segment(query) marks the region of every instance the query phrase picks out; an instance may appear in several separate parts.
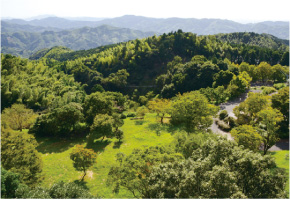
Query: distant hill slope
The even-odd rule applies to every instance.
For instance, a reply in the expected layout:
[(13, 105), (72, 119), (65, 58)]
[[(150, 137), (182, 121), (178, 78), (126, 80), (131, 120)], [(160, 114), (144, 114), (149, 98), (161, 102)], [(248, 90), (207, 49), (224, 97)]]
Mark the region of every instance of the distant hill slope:
[(228, 42), (234, 44), (243, 44), (252, 46), (256, 46), (268, 48), (272, 49), (277, 50), (289, 51), (289, 40), (284, 40), (268, 34), (258, 34), (253, 32), (247, 33), (249, 32), (239, 32), (237, 33), (219, 34), (215, 35), (218, 39), (224, 42)]
[(64, 46), (74, 50), (90, 49), (109, 44), (117, 43), (135, 39), (140, 38), (144, 38), (155, 34), (152, 32), (145, 32), (123, 28), (118, 28), (105, 25), (94, 28), (90, 27), (86, 27), (78, 29), (58, 31), (59, 32), (51, 31), (47, 31), (39, 33), (37, 32), (1, 32), (2, 53), (9, 53), (15, 55), (19, 55), (24, 57), (28, 57), (35, 52), (41, 49), (46, 48), (50, 48), (54, 46)]
[(139, 16), (129, 15), (125, 15), (125, 16), (108, 19), (97, 21), (77, 21), (69, 20), (61, 18), (53, 17), (37, 20), (26, 21), (13, 19), (14, 20), (7, 20), (8, 22), (20, 24), (27, 24), (36, 26), (51, 27), (59, 28), (63, 29), (72, 28), (79, 28), (85, 26), (94, 27), (99, 26), (105, 24), (113, 26), (134, 29), (144, 31), (151, 31), (161, 33), (167, 33), (172, 31), (176, 31), (181, 28), (183, 31), (195, 33), (199, 35), (206, 35), (222, 33), (243, 32), (248, 32), (265, 33), (273, 35), (279, 38), (285, 39), (289, 39), (289, 22), (273, 22), (269, 21), (258, 23), (243, 24), (228, 20), (214, 19), (206, 19), (184, 18), (168, 18), (164, 19), (160, 18), (151, 18)]
[(5, 21), (1, 21), (1, 31), (2, 33), (11, 32), (17, 32), (21, 31), (30, 32), (36, 32), (53, 31), (60, 31), (63, 30), (58, 28), (52, 27), (34, 26), (25, 24), (21, 24), (11, 23)]

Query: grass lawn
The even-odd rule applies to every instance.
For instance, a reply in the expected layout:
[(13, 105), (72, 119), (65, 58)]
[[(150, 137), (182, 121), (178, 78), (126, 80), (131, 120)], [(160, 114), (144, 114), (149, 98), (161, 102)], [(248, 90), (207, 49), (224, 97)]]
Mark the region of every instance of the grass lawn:
[(284, 150), (280, 151), (277, 151), (271, 152), (271, 155), (274, 157), (278, 167), (281, 168), (285, 169), (287, 174), (288, 181), (286, 186), (286, 190), (288, 194), (288, 198), (289, 196), (289, 150)]
[[(115, 138), (105, 139), (102, 143), (100, 139), (96, 140), (94, 144), (88, 147), (93, 149), (98, 153), (97, 162), (87, 173), (85, 179), (86, 185), (90, 190), (93, 195), (97, 195), (102, 198), (133, 198), (130, 192), (122, 188), (118, 194), (114, 194), (111, 187), (106, 185), (107, 175), (111, 167), (116, 164), (115, 155), (120, 152), (129, 155), (135, 148), (139, 148), (145, 146), (165, 145), (170, 144), (173, 140), (172, 134), (176, 131), (178, 131), (178, 128), (173, 128), (166, 124), (162, 125), (157, 121), (156, 114), (147, 113), (144, 120), (130, 120), (130, 118), (124, 119), (125, 123), (121, 128), (124, 132), (124, 137), (123, 141), (120, 145)], [(45, 176), (43, 183), (43, 186), (50, 186), (52, 183), (60, 181), (72, 181), (81, 179), (82, 173), (75, 170), (69, 157), (74, 145), (79, 144), (87, 145), (85, 139), (76, 139), (72, 141), (64, 140), (63, 141), (50, 139), (38, 140), (39, 144), (38, 149), (42, 156), (43, 162), (43, 169)]]

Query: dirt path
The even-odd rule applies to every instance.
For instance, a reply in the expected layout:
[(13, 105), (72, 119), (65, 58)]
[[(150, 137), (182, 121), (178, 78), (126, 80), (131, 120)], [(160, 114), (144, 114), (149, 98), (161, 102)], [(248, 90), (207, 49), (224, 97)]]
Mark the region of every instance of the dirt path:
[[(242, 94), (239, 98), (233, 100), (222, 104), (220, 106), (220, 112), (221, 110), (225, 110), (228, 112), (229, 116), (236, 118), (236, 117), (233, 112), (233, 109), (237, 106), (242, 102), (245, 101), (248, 96), (249, 91), (250, 92), (259, 93), (262, 91), (260, 90), (248, 90), (247, 92)], [(289, 139), (283, 139), (278, 142), (272, 147), (268, 150), (270, 151), (289, 150)], [(233, 140), (233, 138), (229, 132), (226, 132), (218, 128), (214, 121), (210, 128), (213, 132), (214, 133), (222, 135), (227, 137), (228, 140)], [(273, 92), (272, 94), (269, 95), (273, 95)]]

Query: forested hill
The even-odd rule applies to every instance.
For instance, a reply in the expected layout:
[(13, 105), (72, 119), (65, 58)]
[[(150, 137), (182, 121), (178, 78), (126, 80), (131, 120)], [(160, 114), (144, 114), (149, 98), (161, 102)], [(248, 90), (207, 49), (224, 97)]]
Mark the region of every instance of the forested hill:
[[(197, 74), (202, 73), (212, 75), (218, 71), (230, 69), (234, 72), (239, 69), (230, 63), (240, 64), (246, 62), (252, 65), (257, 65), (262, 62), (267, 62), (272, 65), (280, 63), (282, 65), (289, 65), (289, 52), (280, 50), (276, 50), (262, 47), (245, 45), (234, 45), (220, 41), (214, 36), (200, 36), (190, 33), (186, 33), (179, 30), (177, 32), (135, 40), (118, 44), (107, 48), (106, 47), (95, 49), (89, 51), (71, 52), (67, 49), (59, 48), (54, 48), (43, 52), (43, 57), (58, 60), (54, 61), (60, 70), (62, 70), (69, 74), (73, 74), (76, 80), (88, 85), (87, 92), (91, 92), (100, 89), (100, 85), (108, 90), (119, 91), (121, 90), (126, 91), (125, 86), (151, 86), (159, 83), (154, 80), (161, 75), (166, 74), (168, 69), (180, 63), (183, 64), (190, 61), (195, 55), (203, 55), (206, 60), (210, 60), (211, 64), (207, 63), (207, 65), (201, 68)], [(212, 78), (203, 77), (207, 84), (202, 87), (210, 86), (212, 83)], [(160, 90), (166, 84), (161, 82)], [(174, 60), (177, 55), (181, 59)], [(198, 65), (197, 69), (203, 65)], [(196, 72), (186, 72), (190, 74)], [(169, 73), (168, 76), (174, 76)], [(179, 70), (187, 70), (185, 68)], [(182, 75), (181, 71), (178, 75)], [(175, 77), (178, 79), (183, 77)]]
[(180, 29), (184, 30), (183, 31), (195, 33), (199, 35), (205, 35), (221, 33), (246, 32), (267, 33), (283, 39), (289, 39), (289, 22), (263, 22), (257, 23), (243, 24), (228, 20), (214, 19), (206, 19), (184, 18), (151, 18), (139, 16), (129, 15), (125, 15), (125, 16), (108, 19), (97, 21), (76, 21), (55, 17), (51, 17), (38, 20), (33, 20), (29, 21), (13, 19), (14, 20), (5, 20), (10, 23), (21, 24), (26, 24), (36, 26), (49, 27), (53, 27), (62, 29), (75, 28), (79, 28), (85, 26), (94, 27), (99, 26), (104, 24), (119, 27), (127, 28), (144, 31), (152, 31), (156, 33), (166, 33)]
[(252, 32), (249, 33), (245, 32), (236, 32), (238, 33), (221, 34), (217, 34), (216, 37), (222, 41), (224, 42), (228, 42), (234, 44), (243, 44), (247, 45), (263, 47), (272, 49), (277, 50), (281, 50), (285, 51), (289, 50), (289, 40), (280, 39), (272, 35), (266, 34), (259, 34)]
[(90, 27), (86, 27), (77, 29), (69, 30), (58, 31), (32, 32), (2, 32), (1, 34), (2, 52), (25, 57), (29, 57), (33, 53), (41, 49), (46, 48), (50, 48), (54, 46), (64, 46), (70, 48), (74, 50), (89, 49), (104, 45), (127, 41), (138, 38), (142, 38), (154, 35), (154, 32), (145, 32), (123, 28), (118, 28), (110, 26), (104, 25), (94, 28)]

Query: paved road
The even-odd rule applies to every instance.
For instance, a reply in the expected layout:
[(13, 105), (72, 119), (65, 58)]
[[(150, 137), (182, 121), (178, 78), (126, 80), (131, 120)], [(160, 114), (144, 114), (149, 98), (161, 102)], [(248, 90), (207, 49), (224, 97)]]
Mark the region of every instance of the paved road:
[[(220, 105), (221, 110), (225, 110), (228, 112), (229, 116), (236, 118), (236, 117), (233, 112), (233, 109), (246, 99), (248, 96), (248, 92), (260, 93), (262, 91), (260, 90), (250, 90), (245, 93), (244, 93), (238, 98), (228, 102)], [(275, 145), (268, 150), (270, 151), (289, 150), (289, 139), (283, 139), (276, 143), (276, 145)], [(213, 132), (227, 137), (228, 140), (233, 140), (233, 138), (229, 132), (226, 132), (218, 128), (214, 121), (210, 128)], [(272, 93), (271, 95), (273, 95)]]

